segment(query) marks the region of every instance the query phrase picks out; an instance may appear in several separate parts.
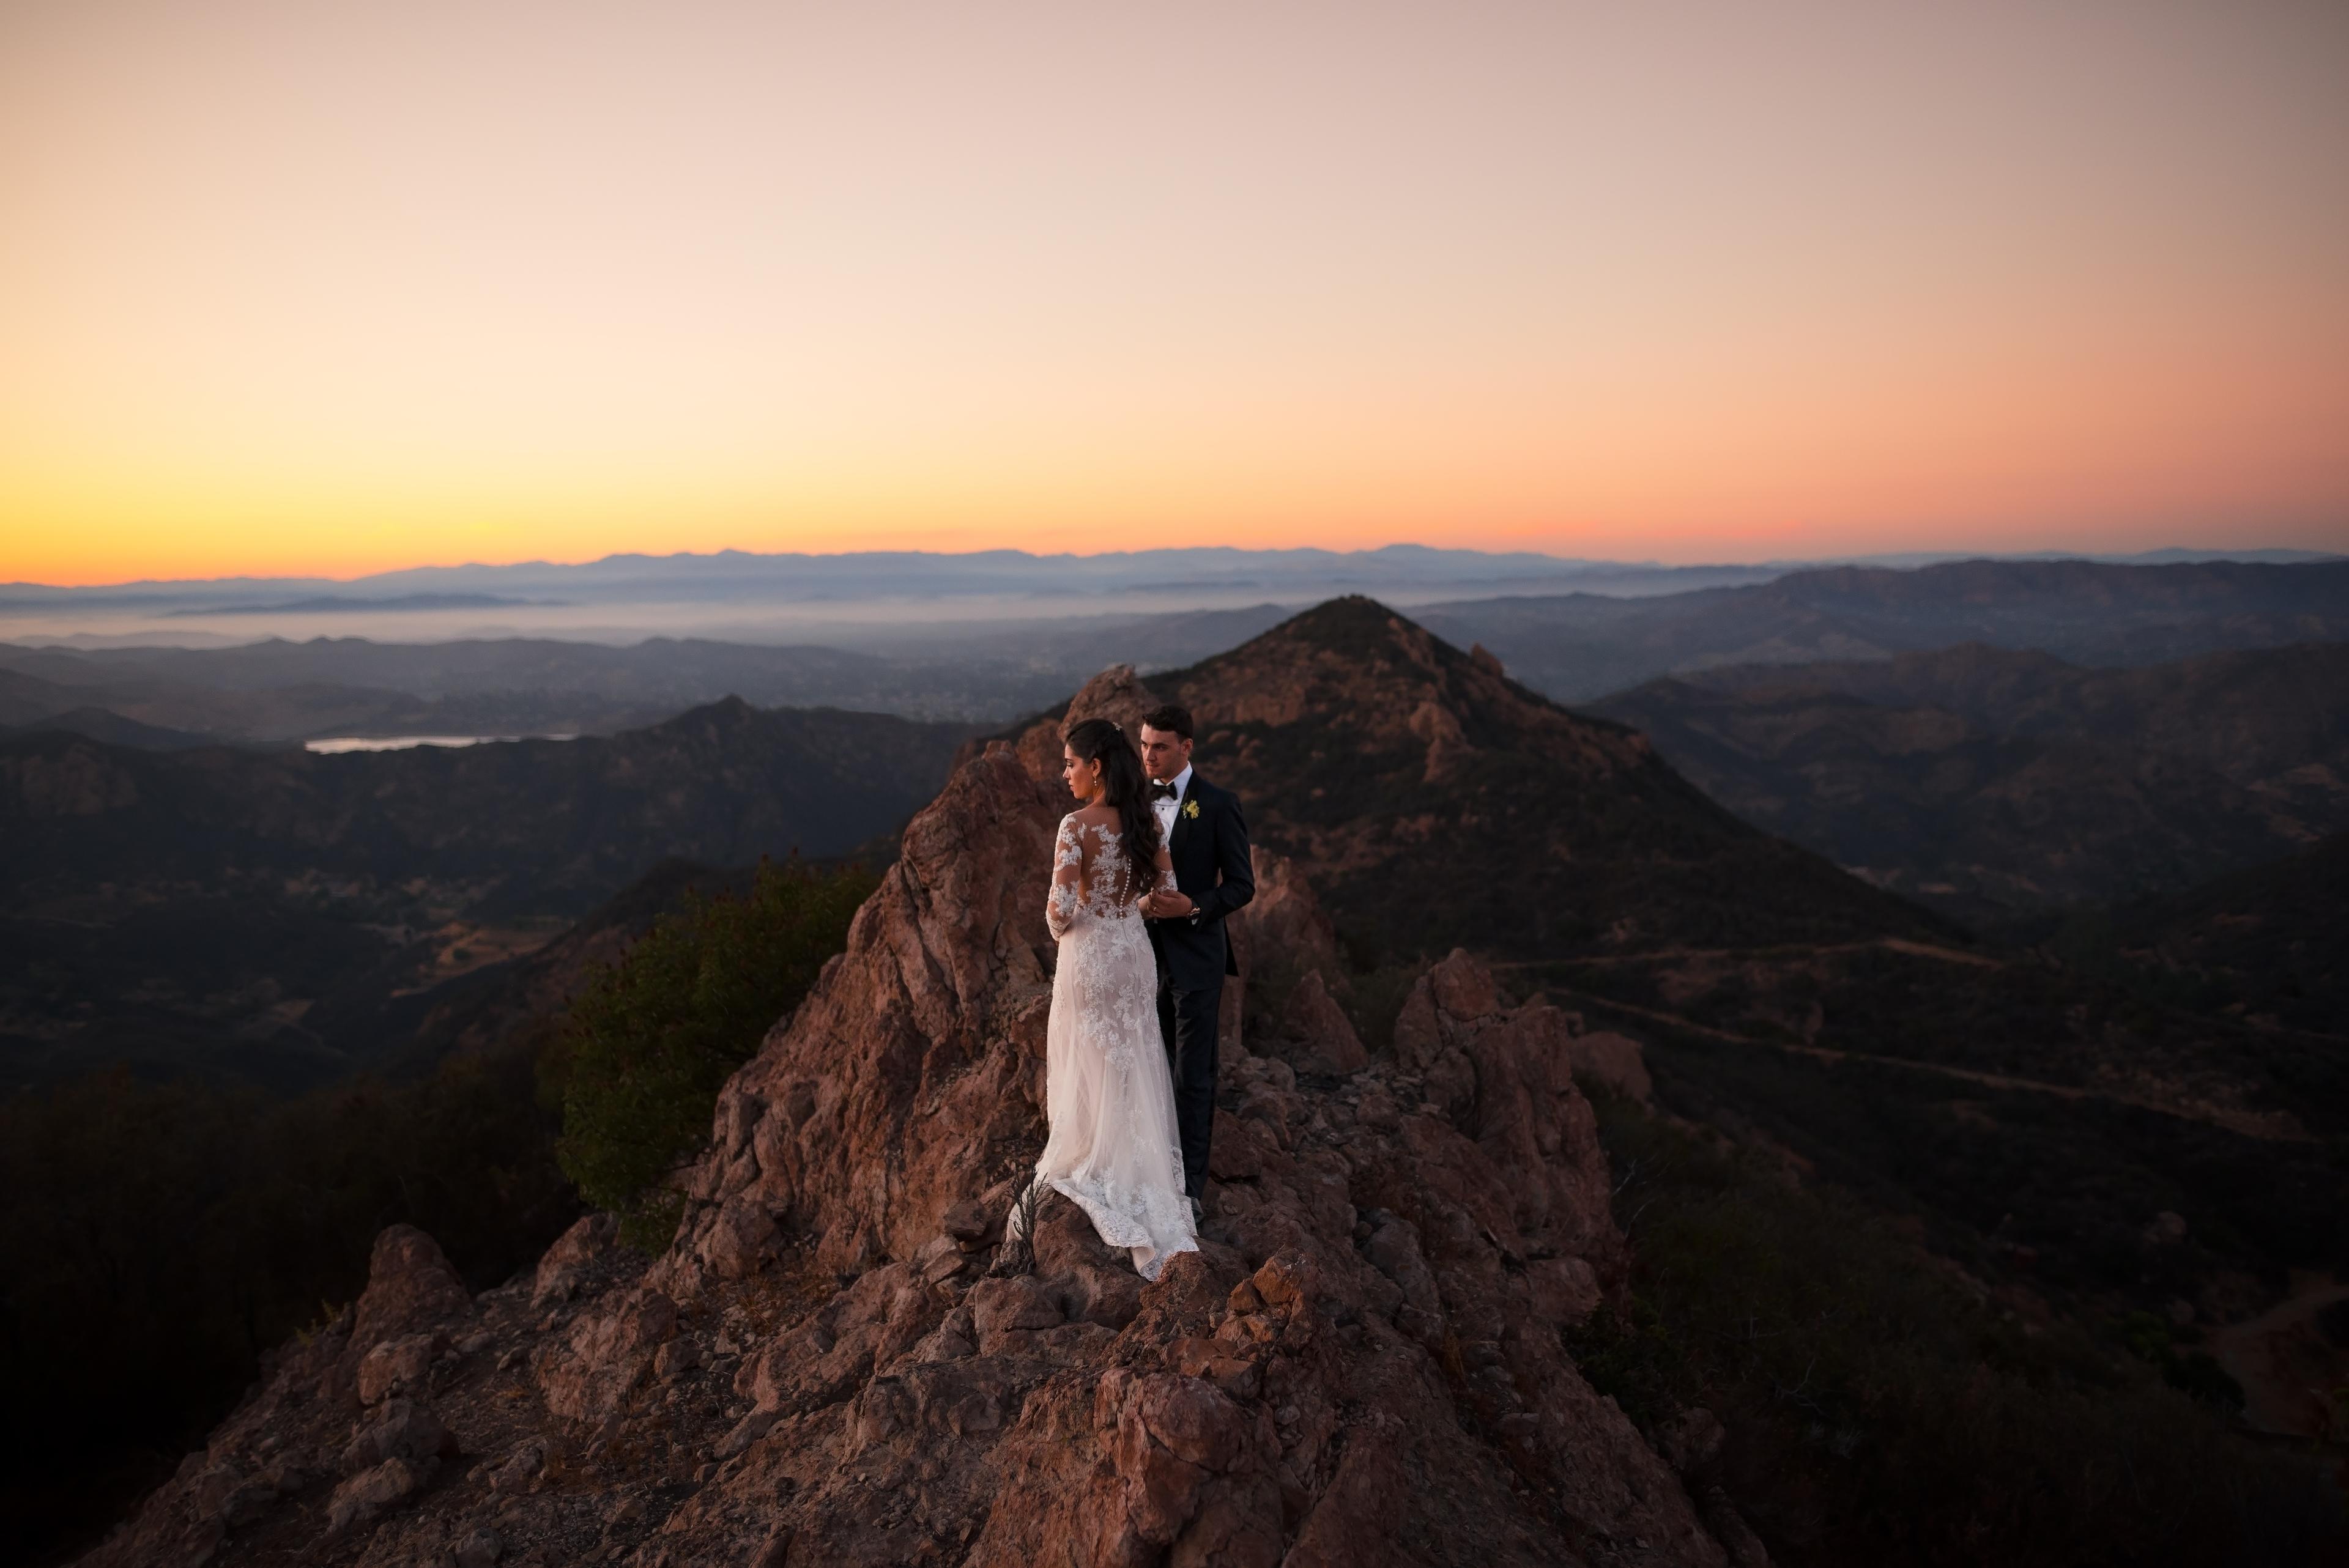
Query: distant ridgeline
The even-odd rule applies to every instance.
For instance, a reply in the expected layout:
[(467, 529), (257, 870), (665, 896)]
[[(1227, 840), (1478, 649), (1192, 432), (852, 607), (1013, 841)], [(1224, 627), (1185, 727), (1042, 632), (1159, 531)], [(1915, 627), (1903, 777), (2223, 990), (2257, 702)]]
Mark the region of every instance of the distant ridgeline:
[(123, 1060), (152, 1073), (195, 1072), (292, 1087), (333, 1078), (398, 1047), (440, 999), (437, 988), (542, 944), (665, 859), (742, 867), (764, 855), (836, 856), (893, 831), (937, 788), (964, 727), (837, 711), (760, 711), (733, 699), (618, 737), (325, 757), (296, 751), (140, 751), (54, 732), (0, 742), (0, 892), (9, 912), (0, 922), (15, 963), (0, 980), (0, 1078), (21, 1082)]
[[(25, 593), (52, 623), (71, 605), (137, 617), (145, 643), (287, 634), (222, 646), (16, 646), (0, 641), (0, 731), (40, 723), (126, 744), (171, 746), (185, 733), (250, 744), (354, 736), (600, 733), (643, 726), (731, 694), (762, 707), (826, 705), (924, 718), (1000, 722), (1054, 702), (1101, 668), (1122, 661), (1146, 671), (1187, 665), (1249, 640), (1333, 591), (1443, 596), (1411, 614), (1455, 646), (1485, 645), (1526, 685), (1560, 701), (1585, 702), (1655, 677), (1739, 664), (1868, 659), (1971, 642), (2048, 652), (2077, 665), (2136, 665), (2224, 650), (2349, 639), (2349, 562), (2115, 564), (2078, 561), (1957, 562), (1918, 569), (1654, 568), (1398, 549), (1340, 558), (1325, 552), (1161, 552), (1111, 558), (844, 558), (811, 566), (790, 587), (803, 603), (823, 603), (824, 619), (741, 618), (741, 594), (780, 592), (781, 558), (620, 559), (589, 567), (400, 574), (351, 585), (294, 584), (263, 614), (251, 583)], [(552, 609), (492, 605), (469, 621), (447, 603), (494, 580), (499, 592), (585, 601), (658, 583), (662, 606), (703, 605), (628, 647), (573, 640)], [(484, 634), (482, 624), (539, 625), (538, 635)], [(855, 593), (885, 593), (850, 622)], [(173, 733), (142, 737), (104, 716)], [(969, 594), (1012, 593), (990, 608)]]

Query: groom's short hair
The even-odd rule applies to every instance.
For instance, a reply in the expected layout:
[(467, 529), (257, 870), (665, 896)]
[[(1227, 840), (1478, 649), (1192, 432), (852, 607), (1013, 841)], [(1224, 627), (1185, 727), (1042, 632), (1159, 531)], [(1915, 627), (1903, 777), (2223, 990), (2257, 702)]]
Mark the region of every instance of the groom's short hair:
[(1143, 727), (1174, 734), (1187, 741), (1194, 739), (1193, 720), (1188, 709), (1171, 704), (1158, 707), (1143, 716), (1141, 721)]

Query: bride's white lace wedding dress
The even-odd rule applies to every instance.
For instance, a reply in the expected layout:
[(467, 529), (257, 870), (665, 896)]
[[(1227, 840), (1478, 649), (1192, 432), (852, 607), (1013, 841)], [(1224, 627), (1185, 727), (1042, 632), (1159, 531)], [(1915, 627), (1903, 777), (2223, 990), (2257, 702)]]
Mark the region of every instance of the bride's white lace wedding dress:
[[(1136, 1270), (1144, 1279), (1155, 1279), (1168, 1256), (1198, 1246), (1185, 1191), (1169, 1069), (1156, 1009), (1157, 969), (1137, 899), (1149, 882), (1129, 895), (1126, 852), (1117, 830), (1070, 814), (1060, 826), (1046, 915), (1059, 952), (1048, 1030), (1048, 1140), (1035, 1178), (1082, 1206), (1106, 1244), (1130, 1249)], [(1168, 890), (1174, 885), (1162, 852), (1154, 882)]]

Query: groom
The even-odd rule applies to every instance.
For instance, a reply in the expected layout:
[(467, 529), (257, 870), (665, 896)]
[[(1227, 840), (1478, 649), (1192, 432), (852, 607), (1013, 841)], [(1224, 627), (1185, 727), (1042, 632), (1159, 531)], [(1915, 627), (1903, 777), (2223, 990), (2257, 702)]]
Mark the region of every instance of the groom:
[(1186, 1190), (1196, 1220), (1208, 1173), (1209, 1144), (1215, 1109), (1220, 998), (1225, 976), (1239, 973), (1222, 921), (1252, 900), (1254, 882), (1247, 829), (1237, 796), (1197, 777), (1191, 765), (1193, 722), (1188, 710), (1169, 704), (1151, 711), (1141, 722), (1142, 754), (1163, 839), (1168, 847), (1177, 891), (1152, 894), (1143, 908), (1157, 963), (1159, 1018), (1169, 1055)]

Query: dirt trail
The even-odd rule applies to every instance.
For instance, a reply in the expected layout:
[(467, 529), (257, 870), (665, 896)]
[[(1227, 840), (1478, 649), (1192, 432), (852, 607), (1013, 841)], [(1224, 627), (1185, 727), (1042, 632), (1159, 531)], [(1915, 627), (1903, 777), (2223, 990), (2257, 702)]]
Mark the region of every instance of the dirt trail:
[(2268, 1141), (2305, 1142), (2313, 1140), (2305, 1131), (2278, 1125), (2269, 1119), (2224, 1108), (2178, 1104), (2083, 1086), (2053, 1083), (1905, 1058), (1749, 1037), (1700, 1024), (1672, 1013), (1557, 986), (1557, 994), (1582, 1005), (1630, 1016), (1726, 1043), (1806, 1056), (1828, 1062), (1860, 1062), (1900, 1068), (1996, 1088), (2044, 1094), (2072, 1100), (2095, 1099), (2215, 1126), (2234, 1133)]
[(2349, 1349), (2331, 1344), (2317, 1327), (2315, 1315), (2331, 1303), (2349, 1300), (2349, 1283), (2313, 1274), (2295, 1276), (2293, 1292), (2261, 1316), (2215, 1330), (2211, 1336), (2212, 1355), (2246, 1391), (2245, 1418), (2256, 1430), (2301, 1437), (2316, 1437), (2329, 1422), (2334, 1393), (2349, 1383)]
[[(1955, 948), (1899, 938), (1886, 937), (1837, 944), (1796, 944), (1736, 948), (1675, 947), (1645, 949), (1630, 954), (1579, 955), (1572, 963), (1594, 965), (1637, 965), (1666, 960), (1698, 958), (1736, 960), (1816, 955), (1878, 950), (1888, 950), (1973, 966), (1994, 969), (2005, 967), (2005, 960)], [(1529, 960), (1495, 963), (1488, 966), (1497, 969), (1555, 968), (1558, 960)]]

